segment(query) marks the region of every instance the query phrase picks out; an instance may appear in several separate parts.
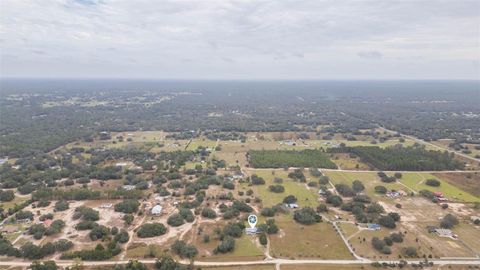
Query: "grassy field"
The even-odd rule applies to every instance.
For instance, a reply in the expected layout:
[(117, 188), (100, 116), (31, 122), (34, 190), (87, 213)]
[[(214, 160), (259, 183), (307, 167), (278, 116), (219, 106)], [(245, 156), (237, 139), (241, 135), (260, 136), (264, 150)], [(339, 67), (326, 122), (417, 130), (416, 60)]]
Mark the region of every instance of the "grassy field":
[(0, 203), (0, 207), (4, 209), (5, 210), (9, 210), (7, 209), (11, 208), (17, 204), (17, 205), (22, 203), (28, 200), (29, 198), (29, 196), (21, 196), (21, 197), (16, 194), (15, 193), (15, 197), (12, 201), (6, 202), (2, 202)]
[[(417, 191), (425, 189), (434, 192), (443, 192), (444, 196), (450, 199), (458, 200), (468, 202), (480, 202), (480, 198), (460, 189), (459, 188), (428, 173), (419, 173), (414, 172), (410, 173), (403, 173), (400, 181), (407, 186)], [(438, 179), (441, 183), (439, 187), (432, 187), (425, 184), (426, 179)]]
[(374, 192), (375, 186), (381, 185), (385, 186), (388, 190), (403, 190), (408, 191), (406, 188), (397, 183), (385, 183), (380, 180), (376, 172), (348, 172), (330, 171), (325, 173), (330, 179), (333, 184), (345, 184), (351, 186), (354, 180), (360, 180), (365, 187), (364, 193), (371, 197), (377, 197), (382, 196)]
[[(278, 233), (274, 235), (270, 235), (271, 247), (270, 252), (272, 256), (284, 258), (294, 258), (298, 259), (303, 258), (334, 259), (349, 259), (353, 258), (339, 235), (337, 234), (332, 225), (325, 222), (307, 226), (294, 222), (291, 215), (282, 215), (276, 218), (276, 222), (280, 229)], [(299, 235), (302, 235), (302, 241), (299, 241)]]
[(235, 248), (233, 252), (224, 254), (216, 254), (218, 255), (213, 254), (209, 256), (202, 258), (202, 260), (209, 261), (234, 261), (261, 260), (265, 257), (261, 249), (254, 244), (254, 239), (246, 235), (244, 235), (240, 238), (235, 239)]
[(432, 175), (453, 185), (458, 187), (463, 190), (468, 190), (471, 194), (475, 196), (480, 197), (480, 173), (476, 172), (474, 173), (433, 173)]
[[(300, 207), (306, 206), (315, 207), (319, 204), (317, 201), (318, 197), (316, 193), (316, 189), (307, 189), (306, 184), (304, 183), (295, 182), (288, 178), (288, 171), (280, 170), (258, 170), (251, 169), (247, 171), (251, 174), (256, 174), (260, 177), (264, 178), (265, 181), (265, 185), (257, 185), (249, 187), (253, 189), (255, 194), (262, 199), (262, 203), (264, 207), (270, 207), (279, 203), (282, 203), (283, 199), (288, 195), (294, 195), (298, 199), (297, 203), (298, 203)], [(274, 184), (273, 181), (275, 177), (279, 177), (283, 179), (283, 183), (282, 184), (285, 188), (285, 192), (281, 193), (273, 193), (268, 190), (268, 186)], [(275, 173), (273, 176), (272, 171)]]

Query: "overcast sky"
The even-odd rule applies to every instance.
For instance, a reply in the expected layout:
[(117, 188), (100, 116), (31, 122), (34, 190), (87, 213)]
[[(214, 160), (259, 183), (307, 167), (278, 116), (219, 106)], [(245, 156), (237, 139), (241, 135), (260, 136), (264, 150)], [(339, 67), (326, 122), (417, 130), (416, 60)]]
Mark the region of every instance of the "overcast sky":
[(282, 1), (212, 1), (94, 0), (0, 0), (0, 45), (1, 77), (25, 77), (74, 78), (97, 77), (121, 78), (220, 79), (480, 79), (480, 1), (424, 1), (420, 0), (404, 1), (308, 1), (304, 0)]

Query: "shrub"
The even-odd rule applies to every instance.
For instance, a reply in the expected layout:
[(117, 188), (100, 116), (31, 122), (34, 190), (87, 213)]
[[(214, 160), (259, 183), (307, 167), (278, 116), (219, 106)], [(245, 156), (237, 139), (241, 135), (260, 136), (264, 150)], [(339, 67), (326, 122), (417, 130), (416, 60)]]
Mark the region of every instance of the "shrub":
[(227, 236), (225, 237), (224, 237), (220, 244), (215, 248), (213, 252), (216, 254), (219, 253), (225, 253), (233, 251), (235, 247), (235, 240), (233, 237)]
[(266, 246), (268, 243), (267, 237), (265, 233), (262, 233), (259, 238), (260, 244)]
[(385, 194), (386, 194), (388, 190), (387, 189), (386, 187), (379, 185), (380, 186), (376, 186), (374, 189), (376, 193)]
[(447, 214), (441, 221), (440, 226), (443, 228), (449, 229), (460, 223), (459, 222), (458, 220), (454, 215), (450, 214)]
[(57, 211), (64, 211), (68, 209), (69, 207), (69, 203), (66, 201), (60, 200), (62, 201), (57, 201), (55, 204), (54, 209)]
[(436, 179), (427, 179), (425, 183), (425, 184), (429, 186), (436, 187), (440, 186), (441, 182)]
[(283, 203), (289, 204), (297, 202), (297, 198), (293, 195), (289, 195), (287, 196), (283, 199)]
[(322, 221), (322, 219), (313, 209), (309, 207), (306, 207), (299, 210), (294, 211), (294, 215), (293, 217), (296, 222), (303, 224), (308, 225), (320, 222)]
[(122, 213), (129, 214), (134, 213), (138, 211), (140, 204), (137, 200), (127, 199), (129, 200), (123, 200), (125, 201), (119, 203), (114, 206), (114, 210), (117, 212), (124, 212)]
[(138, 237), (143, 238), (153, 237), (162, 235), (166, 233), (167, 229), (163, 224), (159, 223), (146, 223), (148, 224), (144, 224), (138, 229), (137, 234)]
[(283, 193), (285, 190), (284, 186), (280, 185), (276, 184), (278, 185), (271, 185), (268, 187), (269, 191), (276, 193)]
[(204, 208), (203, 208), (201, 213), (202, 217), (208, 218), (211, 219), (215, 219), (217, 217), (216, 213), (213, 209), (206, 207)]
[(180, 214), (176, 213), (174, 214), (172, 214), (167, 220), (167, 224), (171, 226), (176, 227), (180, 226), (184, 224), (184, 220), (182, 216)]

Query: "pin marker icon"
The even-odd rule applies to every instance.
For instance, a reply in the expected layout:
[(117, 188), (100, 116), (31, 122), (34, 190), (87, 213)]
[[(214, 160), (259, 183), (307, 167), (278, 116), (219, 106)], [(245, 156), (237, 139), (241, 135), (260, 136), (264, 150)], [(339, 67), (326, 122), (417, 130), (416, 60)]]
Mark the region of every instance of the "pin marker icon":
[(251, 228), (254, 228), (257, 223), (257, 216), (252, 214), (253, 215), (249, 215), (248, 218), (248, 222)]

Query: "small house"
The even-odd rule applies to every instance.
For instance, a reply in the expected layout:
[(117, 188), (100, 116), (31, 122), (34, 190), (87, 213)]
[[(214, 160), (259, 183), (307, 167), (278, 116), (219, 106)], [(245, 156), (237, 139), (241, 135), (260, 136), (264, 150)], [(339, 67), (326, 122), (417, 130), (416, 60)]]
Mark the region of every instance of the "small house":
[(286, 204), (286, 207), (293, 209), (295, 209), (299, 207), (298, 204), (292, 203), (290, 204)]
[(448, 229), (436, 229), (436, 233), (441, 237), (456, 238), (458, 237), (450, 230)]
[(159, 215), (161, 214), (163, 209), (161, 205), (158, 205), (154, 206), (151, 210), (151, 214), (154, 215)]
[(376, 230), (380, 230), (381, 228), (379, 224), (369, 223), (368, 222), (367, 227), (370, 231), (371, 230), (376, 231)]

